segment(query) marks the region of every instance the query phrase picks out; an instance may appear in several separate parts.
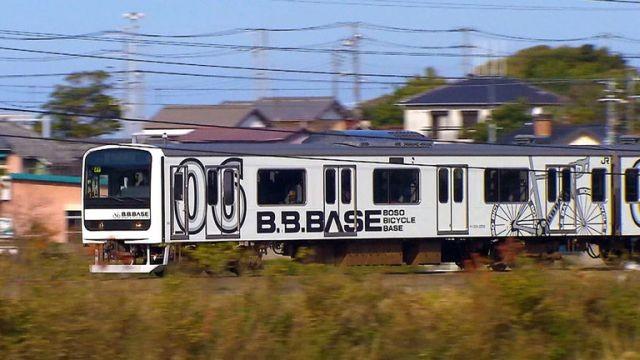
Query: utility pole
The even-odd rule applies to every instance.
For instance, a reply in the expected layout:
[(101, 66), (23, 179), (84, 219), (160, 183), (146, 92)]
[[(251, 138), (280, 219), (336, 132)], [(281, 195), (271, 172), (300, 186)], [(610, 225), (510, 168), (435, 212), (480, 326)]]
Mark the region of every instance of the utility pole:
[(487, 89), (487, 93), (489, 102), (490, 112), (489, 118), (485, 120), (487, 123), (488, 138), (488, 142), (493, 144), (497, 142), (497, 132), (498, 128), (497, 125), (493, 119), (493, 111), (495, 110), (495, 106), (496, 98), (494, 80), (495, 80), (492, 73), (489, 79), (490, 82)]
[[(125, 28), (127, 39), (125, 48), (126, 70), (124, 113), (125, 117), (138, 119), (143, 117), (143, 112), (142, 108), (144, 100), (142, 81), (142, 74), (137, 71), (136, 64), (133, 57), (136, 53), (135, 38), (136, 34), (139, 29), (138, 20), (144, 17), (144, 14), (139, 12), (126, 12), (122, 16), (130, 21), (129, 26)], [(122, 121), (122, 127), (118, 134), (122, 137), (131, 137), (132, 134), (139, 132), (142, 128), (142, 123), (136, 122)]]
[(265, 97), (269, 96), (269, 86), (266, 71), (261, 69), (265, 69), (268, 67), (267, 62), (267, 56), (266, 49), (268, 45), (268, 31), (261, 29), (256, 32), (256, 38), (255, 49), (253, 50), (253, 54), (255, 65), (257, 69), (255, 74), (256, 78), (256, 87), (257, 98)]
[(341, 74), (342, 56), (340, 51), (337, 47), (331, 54), (332, 72), (333, 72), (332, 79), (332, 95), (334, 99), (337, 99), (339, 95), (339, 82)]
[(617, 85), (616, 81), (612, 79), (605, 81), (606, 88), (604, 91), (606, 95), (597, 101), (606, 103), (607, 106), (606, 111), (607, 115), (606, 120), (606, 132), (605, 145), (611, 145), (616, 143), (617, 137), (616, 128), (617, 124), (616, 104), (624, 101), (617, 97), (617, 93), (620, 91), (616, 89)]
[(361, 101), (361, 94), (360, 59), (359, 44), (362, 36), (359, 32), (359, 23), (356, 22), (351, 24), (352, 32), (352, 36), (345, 41), (345, 45), (351, 48), (352, 58), (353, 75), (354, 83), (353, 93), (354, 97), (354, 109), (356, 110), (356, 114), (359, 118), (360, 113), (359, 108)]
[(462, 76), (465, 77), (472, 72), (471, 66), (472, 68), (471, 59), (472, 55), (471, 51), (472, 47), (470, 39), (470, 35), (471, 29), (469, 28), (461, 28), (460, 30), (462, 33), (462, 43), (461, 54), (462, 58), (461, 63)]
[(627, 78), (627, 85), (626, 94), (627, 100), (625, 128), (625, 133), (628, 135), (632, 133), (635, 129), (635, 122), (636, 118), (635, 111), (635, 103), (636, 99), (635, 90), (636, 77), (635, 70), (629, 70)]

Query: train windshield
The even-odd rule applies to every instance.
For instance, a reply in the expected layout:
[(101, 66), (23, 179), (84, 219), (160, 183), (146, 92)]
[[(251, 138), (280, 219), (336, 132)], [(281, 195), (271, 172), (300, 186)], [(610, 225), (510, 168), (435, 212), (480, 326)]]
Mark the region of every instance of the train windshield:
[(148, 208), (150, 204), (151, 154), (147, 151), (131, 149), (107, 149), (93, 152), (87, 155), (85, 162), (85, 179), (84, 196), (86, 208)]

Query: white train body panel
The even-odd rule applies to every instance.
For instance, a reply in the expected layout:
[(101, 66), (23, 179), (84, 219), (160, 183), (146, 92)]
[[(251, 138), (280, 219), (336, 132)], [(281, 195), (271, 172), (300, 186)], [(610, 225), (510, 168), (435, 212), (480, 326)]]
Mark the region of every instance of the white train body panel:
[[(619, 173), (623, 174), (618, 198), (619, 212), (620, 234), (626, 236), (636, 236), (640, 235), (640, 202), (638, 199), (637, 189), (639, 185), (638, 177), (637, 175), (640, 168), (640, 157), (636, 157), (623, 154), (620, 158), (620, 169)], [(635, 186), (635, 194), (630, 193), (632, 192), (629, 185)], [(635, 173), (634, 177), (629, 176), (630, 171)]]
[[(503, 156), (498, 165), (493, 157), (470, 157), (463, 159), (445, 156), (404, 158), (405, 164), (389, 164), (389, 157), (340, 157), (318, 160), (242, 156), (242, 165), (227, 158), (215, 157), (185, 158), (167, 157), (165, 161), (165, 178), (171, 178), (180, 165), (187, 165), (190, 179), (188, 184), (190, 221), (188, 237), (180, 230), (182, 218), (172, 225), (171, 221), (176, 219), (176, 208), (183, 206), (184, 202), (165, 203), (165, 237), (168, 242), (202, 242), (238, 239), (245, 241), (272, 241), (364, 238), (369, 239), (400, 238), (537, 236), (548, 235), (607, 235), (612, 234), (610, 196), (606, 196), (603, 202), (593, 203), (589, 195), (591, 180), (590, 169), (601, 168), (611, 173), (610, 159), (603, 157), (553, 157)], [(568, 202), (548, 202), (546, 172), (530, 172), (528, 201), (515, 203), (485, 203), (484, 181), (486, 168), (546, 169), (551, 166), (571, 168), (575, 176), (571, 181), (572, 195)], [(257, 185), (258, 170), (304, 169), (306, 181), (305, 203), (298, 205), (257, 205)], [(373, 171), (379, 169), (415, 169), (419, 171), (419, 202), (415, 204), (375, 204), (373, 197)], [(238, 169), (240, 190), (234, 195), (241, 206), (206, 206), (202, 200), (206, 198), (206, 178), (204, 169), (213, 169), (221, 165), (221, 170)], [(325, 202), (325, 171), (329, 168), (355, 170), (354, 184), (355, 196), (350, 202), (331, 205)], [(439, 202), (438, 173), (440, 169), (461, 169), (463, 176), (462, 202), (453, 201), (453, 186), (449, 186), (448, 201)], [(519, 212), (522, 222), (520, 231), (506, 231), (506, 220), (514, 221)], [(589, 226), (577, 223), (581, 211), (593, 218)], [(165, 199), (171, 199), (171, 187), (165, 187)], [(606, 188), (611, 190), (611, 177), (606, 177)], [(540, 219), (548, 222), (548, 231), (539, 223)], [(226, 219), (220, 215), (224, 211), (233, 215)], [(237, 223), (242, 225), (238, 233)]]
[[(151, 146), (103, 146), (85, 154), (84, 186), (83, 239), (84, 243), (102, 243), (108, 240), (120, 240), (132, 244), (190, 243), (230, 241), (306, 241), (343, 239), (492, 238), (516, 237), (583, 236), (598, 237), (614, 235), (640, 235), (640, 202), (626, 204), (622, 186), (616, 186), (613, 155), (609, 152), (586, 151), (558, 152), (558, 154), (447, 155), (444, 149), (431, 155), (428, 150), (415, 150), (412, 156), (396, 150), (387, 155), (308, 155), (287, 155), (232, 152), (221, 157), (205, 154), (181, 156)], [(302, 186), (260, 192), (258, 180), (276, 185), (280, 178), (298, 179), (300, 169), (304, 178)], [(150, 165), (140, 153), (124, 153), (122, 164), (109, 168), (107, 152), (120, 149), (150, 153)], [(639, 166), (636, 157), (619, 157), (622, 170)], [(621, 200), (620, 225), (614, 230), (614, 197)], [(405, 185), (401, 192), (390, 185), (383, 191), (378, 191), (384, 181), (390, 184), (392, 180)], [(279, 198), (266, 200), (274, 205), (259, 204), (259, 197), (267, 198), (280, 193)], [(601, 181), (596, 185), (594, 171), (601, 173)], [(144, 164), (144, 170), (136, 169), (134, 164)]]

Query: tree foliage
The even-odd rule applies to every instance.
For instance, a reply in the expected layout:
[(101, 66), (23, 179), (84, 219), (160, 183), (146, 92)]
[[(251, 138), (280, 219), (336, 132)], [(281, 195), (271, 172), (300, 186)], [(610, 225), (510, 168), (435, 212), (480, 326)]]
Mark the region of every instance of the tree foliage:
[(50, 96), (50, 100), (42, 107), (46, 110), (61, 113), (71, 113), (86, 114), (99, 117), (99, 118), (68, 115), (52, 115), (52, 136), (62, 138), (80, 138), (96, 136), (107, 134), (117, 131), (120, 127), (120, 122), (116, 119), (121, 116), (121, 109), (116, 99), (106, 93), (113, 88), (109, 81), (110, 75), (103, 71), (91, 71), (71, 74), (65, 78), (66, 84), (58, 85)]
[(370, 120), (373, 126), (378, 127), (401, 126), (403, 122), (403, 110), (395, 104), (406, 98), (431, 89), (444, 84), (444, 80), (438, 77), (435, 69), (430, 67), (425, 70), (424, 75), (417, 76), (408, 80), (406, 84), (397, 88), (390, 94), (385, 95), (367, 102), (362, 105), (363, 116), (365, 120)]
[[(616, 79), (622, 82), (630, 70), (625, 61), (621, 56), (612, 53), (605, 47), (598, 48), (593, 45), (588, 44), (577, 47), (564, 46), (558, 47), (552, 47), (544, 45), (527, 48), (519, 51), (505, 59), (491, 61), (475, 69), (480, 73), (484, 73), (493, 66), (495, 61), (506, 61), (508, 76), (524, 79), (530, 79), (533, 84), (567, 98), (566, 105), (557, 110), (557, 115), (566, 121), (577, 124), (598, 122), (604, 120), (604, 105), (596, 100), (603, 96), (604, 85), (596, 80), (600, 79)], [(559, 79), (568, 81), (557, 81)]]
[[(531, 114), (531, 107), (524, 98), (515, 103), (505, 104), (495, 109), (492, 114), (492, 121), (494, 121), (497, 126), (498, 136), (511, 132), (521, 127), (527, 122), (531, 122), (533, 118)], [(474, 128), (470, 130), (468, 136), (476, 141), (480, 141), (484, 142), (488, 140), (488, 125), (487, 121), (482, 123), (478, 123)]]

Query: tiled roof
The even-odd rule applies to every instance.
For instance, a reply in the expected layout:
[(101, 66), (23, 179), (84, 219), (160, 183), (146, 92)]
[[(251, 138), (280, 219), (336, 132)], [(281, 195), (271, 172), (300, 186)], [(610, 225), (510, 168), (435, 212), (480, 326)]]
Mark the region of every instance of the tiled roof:
[(555, 105), (563, 103), (563, 99), (559, 96), (536, 87), (514, 78), (502, 77), (475, 76), (470, 78), (433, 89), (400, 102), (400, 105), (411, 106), (421, 105), (426, 106), (492, 105), (516, 102), (520, 99), (525, 99), (530, 105)]
[(343, 119), (349, 118), (351, 113), (332, 97), (269, 97), (262, 98), (254, 102), (255, 107), (259, 110), (271, 121), (306, 121), (321, 120), (323, 114), (330, 110), (334, 109)]
[(194, 126), (188, 124), (229, 126), (228, 127), (238, 126), (250, 116), (254, 114), (260, 118), (264, 119), (264, 116), (251, 105), (243, 104), (223, 104), (219, 105), (170, 105), (163, 108), (155, 115), (150, 119), (158, 123), (149, 122), (145, 124), (144, 129), (168, 129), (193, 128)]
[[(553, 123), (552, 128), (551, 135), (547, 137), (539, 137), (535, 138), (535, 142), (539, 144), (558, 144), (565, 145), (570, 143), (581, 136), (588, 136), (602, 143), (606, 137), (606, 128), (604, 124), (584, 125), (560, 124)], [(499, 138), (498, 142), (502, 144), (514, 144), (519, 136), (534, 136), (533, 123), (527, 123), (522, 127)]]
[(296, 132), (288, 131), (279, 131), (274, 129), (254, 128), (235, 128), (231, 129), (197, 128), (191, 133), (174, 138), (180, 142), (268, 142), (285, 141), (294, 136), (304, 134), (300, 131)]
[[(44, 139), (34, 139), (15, 137), (2, 137), (0, 140), (0, 148), (4, 148), (3, 144), (7, 145), (11, 153), (15, 154), (23, 158), (32, 158), (43, 159), (55, 166), (72, 166), (77, 167), (85, 151), (100, 144), (91, 144), (89, 138), (88, 143), (67, 143)], [(9, 122), (0, 122), (0, 134), (27, 137), (40, 137), (40, 134), (33, 131), (23, 126)]]

